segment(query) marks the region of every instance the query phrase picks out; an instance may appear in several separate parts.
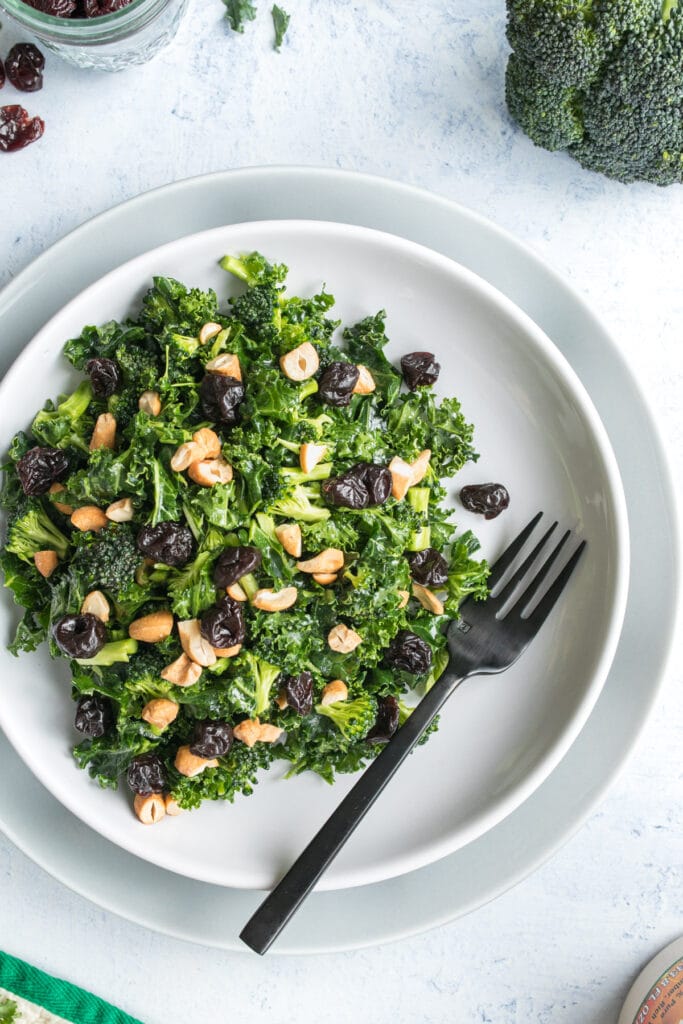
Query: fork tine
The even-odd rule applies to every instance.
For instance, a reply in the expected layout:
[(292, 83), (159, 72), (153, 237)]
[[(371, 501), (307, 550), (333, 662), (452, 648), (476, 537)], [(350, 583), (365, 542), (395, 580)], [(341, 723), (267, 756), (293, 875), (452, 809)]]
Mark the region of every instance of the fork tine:
[(488, 584), (492, 590), (500, 580), (507, 569), (512, 563), (524, 545), (542, 516), (543, 512), (538, 512), (530, 522), (512, 542), (508, 546), (493, 565), (489, 576)]
[(508, 613), (512, 615), (520, 615), (526, 606), (537, 592), (540, 586), (556, 560), (560, 552), (570, 535), (570, 531), (566, 531), (558, 543), (511, 608)]
[(540, 629), (566, 585), (576, 566), (586, 546), (586, 540), (582, 541), (532, 613), (524, 622), (532, 636)]
[(512, 594), (518, 584), (526, 575), (538, 556), (545, 546), (547, 541), (558, 525), (557, 520), (550, 527), (521, 565), (514, 573), (501, 591), (493, 599), (499, 604), (503, 604)]

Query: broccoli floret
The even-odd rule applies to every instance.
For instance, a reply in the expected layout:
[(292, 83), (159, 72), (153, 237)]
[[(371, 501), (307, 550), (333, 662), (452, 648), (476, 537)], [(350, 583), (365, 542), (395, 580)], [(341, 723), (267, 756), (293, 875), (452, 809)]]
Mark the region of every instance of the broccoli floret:
[(328, 519), (330, 515), (330, 509), (314, 503), (315, 499), (319, 500), (319, 496), (306, 485), (296, 484), (289, 494), (270, 504), (267, 511), (272, 514), (292, 518), (305, 523), (314, 523)]
[(157, 644), (139, 644), (129, 662), (126, 672), (126, 690), (133, 694), (152, 695), (163, 695), (173, 686), (161, 679), (161, 671), (170, 663), (178, 657), (177, 639), (172, 637)]
[(127, 590), (135, 583), (134, 576), (142, 557), (137, 549), (133, 532), (127, 524), (113, 524), (96, 534), (85, 533), (76, 537), (77, 549), (71, 561), (72, 572), (87, 591), (94, 588), (106, 590), (117, 600), (124, 598)]
[(377, 705), (375, 699), (368, 694), (363, 694), (352, 701), (340, 701), (326, 705), (318, 704), (315, 708), (316, 712), (329, 718), (348, 741), (360, 740), (364, 738), (375, 723), (377, 712)]
[(272, 264), (261, 254), (256, 252), (236, 257), (228, 254), (220, 260), (220, 265), (223, 269), (232, 274), (251, 288), (265, 284), (274, 285), (281, 284), (285, 279), (288, 268), (283, 264)]
[(0, 996), (0, 1024), (14, 1024), (14, 1022), (18, 1020), (19, 1009), (17, 1004), (14, 1000)]
[(225, 256), (220, 262), (221, 267), (246, 283), (249, 288), (246, 292), (232, 300), (232, 313), (236, 320), (244, 326), (249, 336), (263, 345), (272, 344), (278, 341), (281, 318), (279, 302), (281, 290), (280, 285), (287, 273), (287, 268), (283, 265), (272, 265), (260, 254), (255, 252), (241, 257)]
[(121, 371), (122, 383), (117, 392), (108, 399), (108, 409), (116, 419), (119, 427), (126, 426), (138, 412), (140, 395), (147, 390), (156, 390), (161, 373), (159, 362), (154, 351), (140, 340), (133, 346), (129, 342), (118, 345), (113, 355)]
[(205, 322), (215, 322), (218, 315), (218, 302), (216, 294), (213, 290), (202, 291), (196, 288), (187, 288), (181, 283), (174, 279), (166, 277), (154, 277), (153, 286), (144, 296), (139, 322), (153, 334), (171, 328), (182, 334), (196, 335)]
[(254, 688), (254, 714), (258, 716), (266, 712), (271, 703), (271, 693), (274, 682), (280, 674), (279, 668), (254, 655), (247, 650), (244, 654), (245, 664), (248, 668), (252, 676)]
[(683, 181), (683, 119), (680, 112), (683, 95), (683, 9), (676, 0), (541, 0), (508, 0), (508, 37), (515, 51), (509, 62), (506, 83), (506, 97), (510, 113), (535, 143), (551, 150), (565, 150), (587, 168), (624, 182), (643, 180), (662, 185)]
[(62, 561), (66, 556), (70, 541), (52, 522), (40, 502), (28, 502), (9, 520), (6, 549), (26, 562), (33, 563), (35, 552), (43, 550), (54, 550)]
[(128, 662), (131, 655), (136, 654), (138, 647), (138, 641), (130, 638), (119, 640), (106, 643), (98, 653), (93, 658), (85, 659), (76, 659), (79, 665), (88, 666), (109, 667), (115, 664)]
[(55, 408), (51, 402), (33, 419), (31, 431), (38, 440), (52, 447), (63, 448), (70, 446), (79, 448), (84, 451), (89, 451), (89, 441), (93, 423), (92, 417), (85, 417), (92, 398), (92, 389), (89, 381), (83, 381), (72, 395), (62, 399)]

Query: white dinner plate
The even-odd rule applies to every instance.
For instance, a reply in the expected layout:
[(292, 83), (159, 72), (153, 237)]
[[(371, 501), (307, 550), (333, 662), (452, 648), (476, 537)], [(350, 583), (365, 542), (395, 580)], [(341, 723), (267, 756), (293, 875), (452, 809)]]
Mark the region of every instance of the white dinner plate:
[[(453, 256), (500, 287), (540, 323), (578, 370), (609, 430), (624, 480), (632, 531), (643, 534), (654, 515), (659, 529), (650, 533), (649, 549), (634, 548), (632, 565), (640, 586), (630, 588), (626, 622), (613, 668), (593, 713), (569, 752), (534, 795), (498, 825), (456, 853), (424, 869), (387, 882), (344, 892), (315, 893), (276, 945), (284, 953), (348, 948), (411, 934), (464, 913), (503, 891), (550, 855), (577, 828), (625, 760), (654, 701), (671, 638), (679, 571), (670, 483), (656, 432), (638, 389), (612, 343), (581, 301), (539, 260), (494, 226), (440, 198), (383, 180), (334, 172), (288, 169), (228, 173), (186, 182), (149, 194), (94, 220), (39, 259), (0, 296), (0, 318), (5, 336), (16, 339), (15, 351), (64, 302), (50, 270), (57, 265), (68, 270), (73, 292), (117, 264), (152, 244), (230, 220), (276, 216), (334, 218), (392, 230)], [(17, 844), (55, 876), (101, 905), (163, 932), (227, 948), (240, 948), (235, 936), (259, 899), (258, 893), (230, 891), (170, 875), (132, 858), (79, 823), (43, 790), (5, 743), (0, 748), (0, 770), (16, 784), (0, 789), (0, 821)], [(649, 644), (640, 643), (641, 628), (647, 630)]]

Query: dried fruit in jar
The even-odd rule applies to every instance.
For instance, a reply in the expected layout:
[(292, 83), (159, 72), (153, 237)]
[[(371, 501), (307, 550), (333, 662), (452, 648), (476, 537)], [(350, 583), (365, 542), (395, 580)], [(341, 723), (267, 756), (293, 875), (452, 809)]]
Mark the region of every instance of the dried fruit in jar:
[(390, 644), (385, 654), (384, 660), (387, 665), (417, 675), (427, 672), (431, 666), (432, 660), (432, 652), (430, 647), (423, 639), (412, 632), (404, 629), (399, 631)]
[(0, 152), (13, 152), (23, 148), (38, 140), (44, 133), (44, 121), (37, 117), (31, 117), (25, 109), (18, 105), (0, 107)]
[(89, 738), (98, 738), (104, 736), (109, 730), (113, 724), (114, 718), (113, 706), (111, 700), (99, 694), (89, 694), (81, 697), (78, 701), (74, 723), (75, 728), (85, 736)]
[(222, 721), (204, 720), (196, 723), (190, 745), (190, 752), (196, 756), (208, 759), (223, 757), (230, 751), (233, 741), (233, 731), (229, 723)]
[(31, 7), (43, 13), (62, 18), (66, 18), (71, 16), (76, 11), (77, 7), (75, 0), (23, 0)]
[(396, 698), (391, 695), (378, 699), (378, 708), (376, 720), (374, 725), (366, 737), (367, 742), (375, 744), (387, 742), (397, 730), (399, 723), (399, 706)]
[(245, 389), (243, 384), (234, 377), (215, 374), (208, 374), (203, 378), (200, 388), (200, 404), (205, 414), (212, 422), (233, 425), (238, 422), (238, 409), (245, 396)]
[(483, 515), (485, 519), (489, 520), (496, 517), (509, 506), (510, 500), (509, 491), (500, 483), (486, 483), (479, 485), (469, 485), (462, 488), (460, 492), (460, 500), (466, 509), (475, 513)]
[(217, 586), (225, 589), (238, 581), (244, 576), (253, 572), (262, 564), (262, 553), (258, 548), (246, 545), (226, 548), (220, 555), (214, 568), (213, 579)]
[(331, 478), (323, 482), (322, 489), (325, 498), (331, 505), (360, 509), (383, 504), (391, 494), (392, 478), (389, 469), (385, 466), (368, 463), (359, 463), (339, 476)]
[(106, 631), (105, 624), (95, 615), (88, 613), (68, 614), (59, 618), (53, 627), (53, 636), (57, 645), (66, 656), (73, 659), (87, 659), (92, 658), (104, 647), (106, 640)]
[(85, 370), (90, 379), (94, 395), (99, 398), (108, 398), (116, 392), (121, 382), (121, 376), (118, 364), (114, 360), (104, 357), (96, 357), (86, 361)]
[(412, 578), (419, 584), (426, 587), (442, 587), (447, 583), (448, 575), (448, 563), (441, 553), (434, 548), (428, 547), (420, 551), (408, 554), (408, 558)]
[(401, 358), (401, 366), (404, 379), (409, 389), (413, 391), (420, 387), (433, 385), (437, 381), (441, 367), (431, 352), (412, 352)]
[(83, 5), (85, 16), (91, 18), (113, 13), (127, 6), (132, 0), (83, 0)]
[(304, 671), (295, 676), (284, 676), (283, 687), (287, 701), (287, 705), (301, 715), (307, 715), (311, 713), (313, 706), (313, 678), (310, 672)]
[(18, 90), (26, 92), (34, 92), (42, 89), (43, 81), (42, 73), (45, 65), (45, 59), (42, 53), (33, 43), (20, 43), (13, 46), (10, 50), (5, 61), (5, 67), (7, 78)]
[(358, 381), (360, 374), (358, 367), (352, 363), (340, 361), (335, 361), (328, 366), (320, 377), (318, 395), (323, 402), (336, 407), (347, 406), (350, 402), (354, 388)]
[(143, 527), (137, 536), (137, 548), (142, 554), (155, 562), (177, 567), (185, 565), (192, 557), (194, 550), (194, 539), (190, 530), (185, 524), (174, 521), (169, 521)]
[(244, 642), (246, 634), (246, 630), (242, 605), (226, 595), (219, 603), (202, 614), (200, 622), (200, 633), (213, 647), (221, 649), (228, 649)]
[(66, 474), (69, 468), (69, 460), (67, 454), (63, 450), (44, 447), (34, 447), (24, 454), (17, 464), (17, 472), (24, 494), (28, 496), (38, 496), (47, 492), (52, 484)]
[(164, 765), (160, 757), (152, 752), (138, 755), (132, 759), (127, 771), (127, 778), (128, 784), (132, 791), (141, 796), (147, 796), (153, 793), (161, 793), (166, 787), (166, 773)]

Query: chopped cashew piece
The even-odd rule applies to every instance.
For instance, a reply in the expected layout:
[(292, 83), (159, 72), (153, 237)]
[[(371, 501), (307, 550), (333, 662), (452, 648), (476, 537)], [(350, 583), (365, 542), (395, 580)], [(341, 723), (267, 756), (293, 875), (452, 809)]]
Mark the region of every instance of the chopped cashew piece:
[(233, 480), (233, 471), (231, 465), (221, 456), (217, 458), (206, 459), (192, 463), (188, 469), (188, 476), (200, 486), (211, 487), (217, 484), (227, 484)]
[(144, 796), (137, 794), (134, 799), (134, 811), (138, 818), (143, 824), (148, 825), (154, 824), (162, 819), (166, 813), (165, 803), (162, 795), (157, 793), (154, 793)]
[(160, 610), (141, 617), (131, 622), (128, 628), (129, 636), (134, 639), (147, 643), (156, 643), (168, 637), (172, 632), (174, 620), (172, 613), (167, 610)]
[(216, 663), (216, 656), (210, 643), (201, 635), (199, 619), (182, 620), (177, 623), (178, 632), (183, 650), (192, 661), (204, 667), (209, 667)]
[(151, 416), (156, 417), (161, 411), (161, 401), (158, 392), (149, 389), (141, 394), (138, 401), (139, 410), (146, 413)]
[(413, 594), (423, 607), (437, 615), (443, 614), (444, 610), (444, 606), (441, 600), (429, 589), (417, 583), (413, 583), (412, 588)]
[(247, 719), (241, 722), (233, 728), (234, 737), (244, 743), (249, 747), (253, 747), (256, 742), (263, 742), (272, 743), (278, 740), (282, 734), (284, 730), (268, 723), (261, 723), (258, 718), (253, 720)]
[(204, 451), (202, 447), (192, 440), (191, 442), (185, 442), (179, 446), (170, 461), (170, 468), (177, 472), (181, 472), (189, 467), (193, 462), (200, 461), (204, 456)]
[(211, 428), (202, 428), (192, 435), (192, 441), (199, 446), (202, 451), (201, 459), (210, 459), (217, 458), (221, 452), (221, 443), (216, 433)]
[(411, 465), (398, 456), (394, 456), (390, 462), (388, 467), (392, 478), (392, 496), (398, 501), (402, 500), (405, 496), (410, 486), (412, 486), (413, 473)]
[(258, 738), (260, 742), (273, 743), (277, 741), (283, 733), (284, 729), (268, 723), (263, 723), (260, 727), (260, 732)]
[(207, 768), (214, 768), (219, 766), (218, 760), (214, 758), (208, 759), (202, 757), (194, 754), (190, 751), (189, 745), (185, 745), (178, 748), (174, 763), (176, 768), (180, 774), (191, 778), (197, 776)]
[(406, 590), (398, 590), (397, 593), (400, 599), (398, 607), (400, 609), (404, 608), (407, 604), (409, 600), (410, 596), (409, 592)]
[[(56, 509), (65, 515), (69, 516), (73, 513), (74, 509), (72, 506), (53, 500), (52, 503)], [(48, 494), (51, 495), (67, 491), (66, 490), (65, 486), (57, 482), (50, 485)]]
[(44, 578), (48, 578), (56, 568), (59, 560), (56, 551), (49, 549), (34, 552), (34, 562), (38, 571)]
[(352, 393), (363, 395), (373, 393), (376, 389), (376, 383), (371, 373), (367, 367), (358, 363), (357, 368), (359, 372), (359, 377), (357, 382), (353, 389)]
[(303, 344), (283, 355), (280, 359), (280, 366), (284, 374), (288, 379), (299, 382), (306, 380), (314, 375), (319, 367), (319, 359), (317, 351), (310, 342), (304, 342)]
[(429, 468), (431, 454), (431, 450), (427, 449), (422, 451), (418, 457), (411, 463), (412, 475), (412, 481), (411, 486), (418, 484), (423, 480)]
[(134, 514), (132, 499), (128, 497), (116, 501), (110, 504), (105, 511), (106, 517), (111, 521), (119, 523), (132, 521)]
[(206, 322), (199, 331), (198, 340), (201, 345), (205, 345), (210, 340), (217, 336), (223, 329), (220, 324), (213, 322)]
[(288, 702), (286, 692), (283, 688), (279, 692), (275, 700), (276, 704), (280, 710), (284, 710), (288, 707)]
[(338, 624), (331, 629), (328, 635), (328, 643), (331, 649), (339, 653), (349, 653), (356, 649), (362, 642), (362, 638), (357, 632), (343, 624)]
[(107, 599), (103, 593), (98, 590), (94, 590), (86, 596), (81, 606), (81, 613), (86, 614), (92, 614), (105, 623), (109, 622), (110, 614), (110, 607)]
[(70, 520), (73, 526), (82, 531), (91, 531), (96, 532), (107, 526), (109, 521), (103, 511), (95, 506), (83, 506), (72, 513)]
[(217, 658), (230, 658), (236, 656), (240, 651), (243, 645), (240, 643), (227, 648), (213, 648), (215, 654)]
[(312, 579), (320, 585), (328, 585), (334, 583), (338, 578), (338, 573), (312, 573)]
[(300, 446), (299, 456), (301, 469), (306, 474), (310, 473), (317, 464), (320, 463), (327, 453), (327, 446), (311, 443), (305, 443)]
[(320, 703), (323, 706), (338, 702), (345, 701), (348, 696), (348, 687), (342, 680), (336, 679), (325, 685), (322, 692)]
[(113, 449), (115, 446), (117, 422), (113, 415), (109, 413), (102, 413), (97, 418), (89, 446), (91, 451), (102, 448)]
[(160, 674), (161, 678), (176, 685), (184, 687), (193, 685), (200, 679), (202, 672), (202, 667), (194, 662), (184, 653), (173, 662), (164, 668)]
[(239, 583), (235, 582), (226, 588), (227, 595), (237, 602), (246, 602), (248, 598), (246, 593)]
[(300, 526), (297, 524), (283, 524), (275, 528), (275, 533), (285, 551), (293, 557), (299, 558), (302, 553), (302, 535)]
[(169, 816), (177, 816), (183, 812), (177, 801), (172, 794), (168, 793), (164, 795), (164, 801), (166, 813)]
[(270, 589), (261, 589), (257, 591), (252, 600), (252, 605), (261, 610), (272, 612), (284, 610), (292, 606), (297, 601), (298, 591), (296, 587), (287, 587), (277, 592)]
[(141, 713), (141, 718), (150, 724), (158, 728), (165, 728), (175, 720), (181, 707), (174, 701), (162, 698), (150, 700), (145, 706)]
[(336, 572), (344, 567), (344, 553), (339, 549), (329, 548), (324, 550), (314, 557), (305, 561), (301, 561), (297, 562), (297, 570), (308, 573), (329, 573)]
[(208, 362), (205, 368), (208, 372), (222, 376), (229, 376), (242, 382), (242, 374), (238, 356), (231, 353), (223, 353)]

